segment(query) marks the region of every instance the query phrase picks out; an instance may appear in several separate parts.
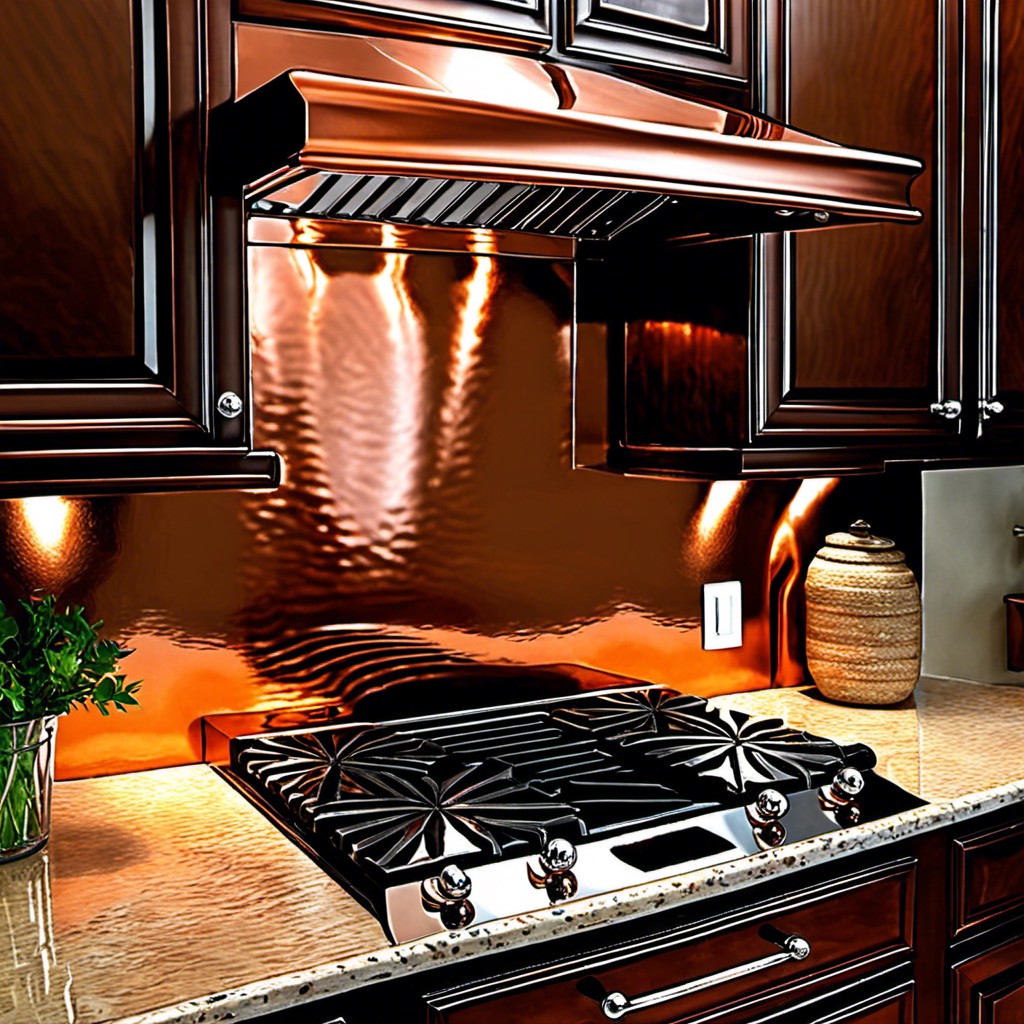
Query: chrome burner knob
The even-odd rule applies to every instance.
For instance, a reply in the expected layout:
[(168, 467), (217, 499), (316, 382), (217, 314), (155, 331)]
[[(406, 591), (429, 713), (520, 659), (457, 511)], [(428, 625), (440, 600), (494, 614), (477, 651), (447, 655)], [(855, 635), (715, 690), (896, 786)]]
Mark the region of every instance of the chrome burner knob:
[(567, 840), (560, 838), (554, 838), (547, 842), (539, 858), (541, 868), (548, 875), (567, 872), (573, 868), (577, 861), (577, 851), (574, 845)]
[(764, 825), (778, 820), (785, 816), (789, 809), (789, 800), (784, 794), (774, 788), (768, 788), (759, 793), (752, 804), (747, 807), (747, 814), (752, 823), (759, 825)]
[(464, 927), (473, 921), (475, 914), (475, 908), (468, 898), (472, 890), (471, 879), (455, 864), (449, 864), (444, 867), (438, 875), (424, 880), (421, 884), (420, 891), (423, 908), (430, 913), (438, 914), (443, 925), (451, 931)]
[(468, 899), (472, 890), (472, 883), (468, 875), (455, 864), (449, 864), (443, 868), (437, 877), (435, 885), (438, 895), (448, 902), (460, 902)]
[(472, 903), (467, 900), (456, 902), (443, 905), (438, 912), (441, 922), (448, 930), (453, 931), (463, 928), (471, 924), (475, 916), (475, 909)]
[(846, 800), (851, 800), (857, 797), (863, 789), (865, 784), (864, 776), (857, 768), (845, 767), (838, 771), (832, 783), (832, 789), (835, 795)]

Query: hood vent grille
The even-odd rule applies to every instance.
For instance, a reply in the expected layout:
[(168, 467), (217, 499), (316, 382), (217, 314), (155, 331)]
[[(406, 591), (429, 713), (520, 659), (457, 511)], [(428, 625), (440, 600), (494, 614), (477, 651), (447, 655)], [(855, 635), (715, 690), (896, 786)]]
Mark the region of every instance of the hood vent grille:
[(252, 204), (253, 212), (317, 218), (356, 220), (448, 228), (500, 230), (607, 241), (674, 201), (669, 196), (616, 190), (396, 176), (345, 174), (323, 174), (307, 198), (295, 203), (263, 198)]

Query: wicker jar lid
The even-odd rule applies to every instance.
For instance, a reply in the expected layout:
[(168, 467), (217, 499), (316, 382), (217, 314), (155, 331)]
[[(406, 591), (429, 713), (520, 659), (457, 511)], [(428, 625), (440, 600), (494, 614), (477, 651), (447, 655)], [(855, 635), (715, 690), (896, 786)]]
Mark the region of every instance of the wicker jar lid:
[(860, 564), (905, 564), (905, 554), (896, 548), (893, 540), (872, 534), (870, 525), (863, 520), (858, 520), (850, 526), (849, 532), (838, 532), (827, 535), (825, 546), (817, 553), (817, 557), (829, 561)]

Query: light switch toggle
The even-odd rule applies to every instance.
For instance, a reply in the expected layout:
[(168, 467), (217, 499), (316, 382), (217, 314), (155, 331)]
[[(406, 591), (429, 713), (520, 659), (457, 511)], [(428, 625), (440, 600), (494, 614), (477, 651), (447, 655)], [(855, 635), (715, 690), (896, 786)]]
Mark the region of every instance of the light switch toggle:
[(740, 581), (729, 581), (703, 585), (703, 614), (702, 641), (704, 650), (718, 650), (742, 646), (742, 587)]

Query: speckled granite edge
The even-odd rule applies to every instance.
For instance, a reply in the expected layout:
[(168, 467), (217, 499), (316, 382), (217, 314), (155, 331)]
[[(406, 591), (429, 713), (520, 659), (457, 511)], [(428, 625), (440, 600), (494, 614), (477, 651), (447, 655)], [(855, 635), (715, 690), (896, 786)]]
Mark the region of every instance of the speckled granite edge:
[(1024, 780), (952, 800), (935, 802), (895, 816), (791, 844), (728, 863), (577, 901), (563, 906), (525, 914), (368, 953), (342, 962), (322, 965), (135, 1016), (120, 1018), (108, 1024), (208, 1024), (228, 1020), (242, 1020), (442, 964), (574, 934), (601, 925), (657, 911), (729, 889), (740, 889), (786, 871), (807, 868), (971, 818), (1024, 800)]

